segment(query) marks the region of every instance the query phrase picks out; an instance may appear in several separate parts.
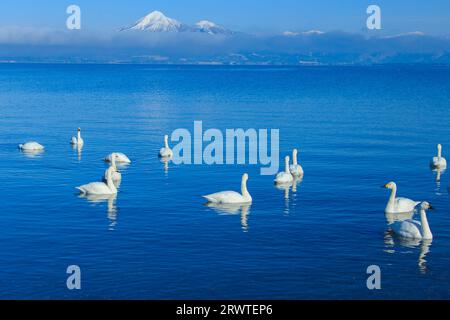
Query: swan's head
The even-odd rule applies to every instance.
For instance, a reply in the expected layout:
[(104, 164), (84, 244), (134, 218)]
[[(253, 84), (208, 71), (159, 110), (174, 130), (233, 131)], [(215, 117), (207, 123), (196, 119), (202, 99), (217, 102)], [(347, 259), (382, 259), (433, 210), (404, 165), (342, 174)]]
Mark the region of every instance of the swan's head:
[(442, 150), (442, 146), (443, 145), (439, 144), (437, 146), (438, 151), (441, 151)]
[(394, 189), (396, 186), (395, 182), (390, 182), (386, 184), (381, 187), (389, 189)]
[(246, 173), (244, 173), (242, 177), (242, 181), (245, 182), (248, 180), (248, 174)]
[(432, 210), (434, 209), (431, 204), (426, 201), (425, 201), (421, 203), (421, 209), (426, 210)]
[(164, 141), (167, 142), (168, 142), (168, 137), (169, 139), (168, 135), (164, 135)]
[(289, 156), (285, 156), (285, 163), (288, 164), (289, 164), (290, 158)]
[(76, 130), (79, 132), (81, 132), (81, 129), (79, 128)]
[(298, 150), (297, 149), (293, 149), (293, 156), (296, 156), (298, 152)]

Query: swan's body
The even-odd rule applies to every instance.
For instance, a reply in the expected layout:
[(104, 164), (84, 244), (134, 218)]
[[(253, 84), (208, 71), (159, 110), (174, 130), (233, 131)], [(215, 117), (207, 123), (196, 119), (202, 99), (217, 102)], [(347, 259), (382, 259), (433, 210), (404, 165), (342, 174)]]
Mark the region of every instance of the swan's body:
[(437, 147), (438, 152), (437, 156), (433, 157), (430, 163), (430, 165), (432, 168), (441, 169), (446, 169), (447, 165), (446, 159), (443, 157), (442, 156), (442, 148), (441, 144), (438, 144)]
[(112, 178), (112, 173), (114, 169), (111, 166), (107, 171), (107, 181), (106, 183), (102, 182), (94, 182), (84, 185), (75, 188), (79, 190), (80, 190), (81, 194), (92, 195), (106, 195), (117, 194), (117, 189), (114, 184)]
[(44, 150), (44, 146), (34, 141), (30, 141), (32, 142), (27, 142), (23, 144), (19, 144), (18, 148), (24, 151), (40, 151)]
[(82, 146), (84, 144), (84, 140), (81, 137), (81, 130), (79, 127), (77, 130), (77, 137), (73, 136), (71, 140), (71, 144), (73, 145)]
[(302, 167), (297, 163), (297, 154), (298, 150), (296, 149), (294, 149), (292, 155), (293, 159), (293, 163), (289, 168), (290, 173), (295, 177), (299, 177), (303, 176), (304, 172)]
[(426, 214), (426, 209), (433, 209), (428, 202), (423, 202), (420, 211), (421, 221), (418, 221), (410, 219), (404, 221), (398, 222), (394, 222), (391, 226), (392, 230), (401, 237), (417, 239), (425, 239), (429, 240), (433, 238), (428, 222)]
[(247, 189), (246, 183), (248, 179), (248, 174), (243, 174), (241, 182), (241, 193), (233, 191), (224, 191), (211, 194), (204, 196), (209, 202), (217, 204), (237, 204), (250, 203), (252, 202), (252, 198)]
[(108, 170), (111, 168), (112, 168), (111, 173), (111, 177), (114, 183), (120, 182), (121, 180), (121, 174), (118, 170), (116, 164), (117, 153), (113, 153), (111, 158), (111, 162), (110, 167), (106, 171), (105, 169), (104, 181), (107, 182)]
[(391, 189), (391, 194), (386, 207), (385, 210), (386, 213), (406, 213), (414, 211), (415, 207), (421, 202), (416, 201), (406, 198), (400, 197), (396, 197), (397, 187), (395, 183), (393, 182), (389, 182), (389, 183), (383, 186), (384, 188)]
[(273, 181), (277, 184), (291, 184), (294, 178), (292, 174), (290, 173), (289, 164), (289, 156), (286, 156), (285, 159), (285, 171), (283, 172), (279, 172), (276, 176), (275, 180)]
[(160, 149), (159, 153), (159, 157), (166, 158), (170, 158), (173, 156), (173, 152), (169, 146), (168, 143), (168, 135), (165, 135), (164, 138), (164, 147)]
[(115, 152), (110, 154), (104, 159), (106, 162), (111, 162), (113, 157), (114, 154), (115, 156), (115, 162), (118, 163), (122, 163), (127, 164), (131, 163), (131, 160), (124, 154), (119, 152)]

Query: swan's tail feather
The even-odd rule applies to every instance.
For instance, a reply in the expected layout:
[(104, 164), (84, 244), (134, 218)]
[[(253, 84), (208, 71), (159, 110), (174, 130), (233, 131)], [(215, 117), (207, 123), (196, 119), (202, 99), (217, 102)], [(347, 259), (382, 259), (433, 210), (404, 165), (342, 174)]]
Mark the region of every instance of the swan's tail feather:
[(205, 196), (201, 196), (206, 199), (210, 202), (217, 202), (214, 198), (209, 195), (203, 195)]
[(74, 187), (79, 190), (81, 194), (85, 194), (86, 193), (84, 189), (81, 187)]

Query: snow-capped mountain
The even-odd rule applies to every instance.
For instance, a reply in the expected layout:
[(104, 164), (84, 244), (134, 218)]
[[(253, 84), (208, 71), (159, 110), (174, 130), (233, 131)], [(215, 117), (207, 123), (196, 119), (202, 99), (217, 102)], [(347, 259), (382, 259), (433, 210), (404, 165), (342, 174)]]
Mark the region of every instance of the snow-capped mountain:
[(158, 11), (154, 11), (139, 20), (133, 25), (129, 27), (123, 28), (122, 27), (121, 31), (130, 30), (137, 30), (155, 32), (175, 32), (186, 31), (187, 27), (181, 23), (174, 19), (165, 16), (162, 12)]
[(189, 26), (169, 17), (165, 16), (162, 12), (158, 11), (154, 11), (139, 20), (131, 26), (120, 29), (122, 30), (120, 31), (135, 30), (153, 32), (197, 32), (209, 34), (214, 35), (218, 34), (227, 35), (233, 34), (233, 32), (225, 28), (210, 21), (204, 20), (200, 21), (193, 26)]
[(286, 31), (281, 34), (284, 36), (292, 36), (305, 35), (321, 35), (325, 33), (325, 32), (318, 30), (308, 30), (310, 31), (305, 31), (300, 33), (298, 32)]
[(305, 31), (301, 33), (304, 35), (320, 35), (326, 33), (320, 30), (308, 30), (310, 31)]
[(202, 21), (197, 22), (194, 27), (194, 31), (201, 32), (209, 34), (226, 34), (228, 35), (233, 33), (233, 32), (225, 28), (210, 21), (206, 20), (202, 20)]
[(425, 33), (420, 31), (413, 31), (415, 32), (410, 32), (402, 33), (394, 35), (386, 36), (383, 38), (388, 39), (398, 38), (407, 37), (420, 37), (425, 36)]

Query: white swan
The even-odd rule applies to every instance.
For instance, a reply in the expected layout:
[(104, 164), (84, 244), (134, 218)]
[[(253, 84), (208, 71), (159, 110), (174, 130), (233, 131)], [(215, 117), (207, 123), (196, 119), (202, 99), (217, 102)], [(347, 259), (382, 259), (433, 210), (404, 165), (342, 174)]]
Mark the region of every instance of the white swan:
[(23, 150), (24, 151), (40, 151), (44, 150), (44, 146), (40, 144), (39, 143), (34, 141), (30, 141), (23, 144), (20, 144), (18, 145), (19, 149)]
[[(112, 153), (111, 161), (110, 164), (110, 168), (112, 168), (111, 173), (111, 177), (114, 183), (121, 181), (121, 174), (118, 170), (116, 164), (117, 153)], [(105, 172), (104, 177), (104, 181), (107, 182), (107, 179), (109, 167)]]
[(79, 127), (77, 130), (77, 137), (73, 136), (71, 139), (71, 144), (73, 145), (82, 146), (84, 144), (84, 140), (81, 137), (81, 130)]
[(241, 194), (237, 192), (233, 191), (224, 191), (211, 194), (204, 196), (202, 196), (212, 203), (223, 204), (227, 204), (250, 203), (252, 202), (252, 198), (247, 189), (246, 185), (248, 178), (248, 174), (246, 173), (242, 175), (241, 184)]
[(164, 147), (160, 149), (159, 153), (159, 157), (165, 158), (169, 158), (173, 156), (173, 152), (170, 148), (168, 144), (168, 135), (165, 135), (164, 138)]
[(293, 177), (289, 169), (289, 160), (290, 160), (289, 156), (286, 156), (285, 159), (285, 171), (283, 172), (279, 172), (276, 176), (275, 180), (273, 181), (277, 184), (287, 184), (292, 183), (293, 179)]
[(399, 222), (395, 222), (390, 226), (394, 232), (402, 237), (408, 238), (421, 239), (431, 240), (433, 237), (428, 222), (426, 214), (426, 209), (433, 209), (433, 207), (426, 201), (421, 204), (420, 212), (421, 222), (411, 219)]
[(392, 190), (386, 207), (385, 210), (386, 213), (407, 213), (413, 211), (414, 211), (415, 207), (421, 202), (414, 201), (410, 199), (401, 197), (396, 198), (397, 187), (395, 183), (394, 182), (390, 182), (383, 186), (382, 187)]
[(113, 157), (113, 154), (115, 154), (115, 162), (118, 163), (130, 164), (131, 162), (131, 161), (125, 154), (118, 152), (113, 152), (106, 157), (105, 156), (104, 161), (109, 162), (111, 162)]
[(114, 184), (112, 178), (112, 173), (114, 169), (111, 166), (107, 171), (107, 181), (106, 183), (102, 182), (94, 182), (84, 185), (75, 188), (79, 190), (81, 194), (90, 195), (106, 195), (117, 194), (117, 189)]
[(293, 159), (293, 163), (289, 168), (291, 174), (295, 177), (299, 177), (303, 176), (304, 172), (302, 167), (297, 163), (297, 155), (298, 151), (297, 149), (293, 149), (292, 155)]
[(446, 159), (443, 157), (442, 156), (442, 148), (441, 144), (438, 144), (437, 147), (438, 152), (437, 156), (433, 157), (430, 163), (431, 168), (446, 169), (447, 165)]

